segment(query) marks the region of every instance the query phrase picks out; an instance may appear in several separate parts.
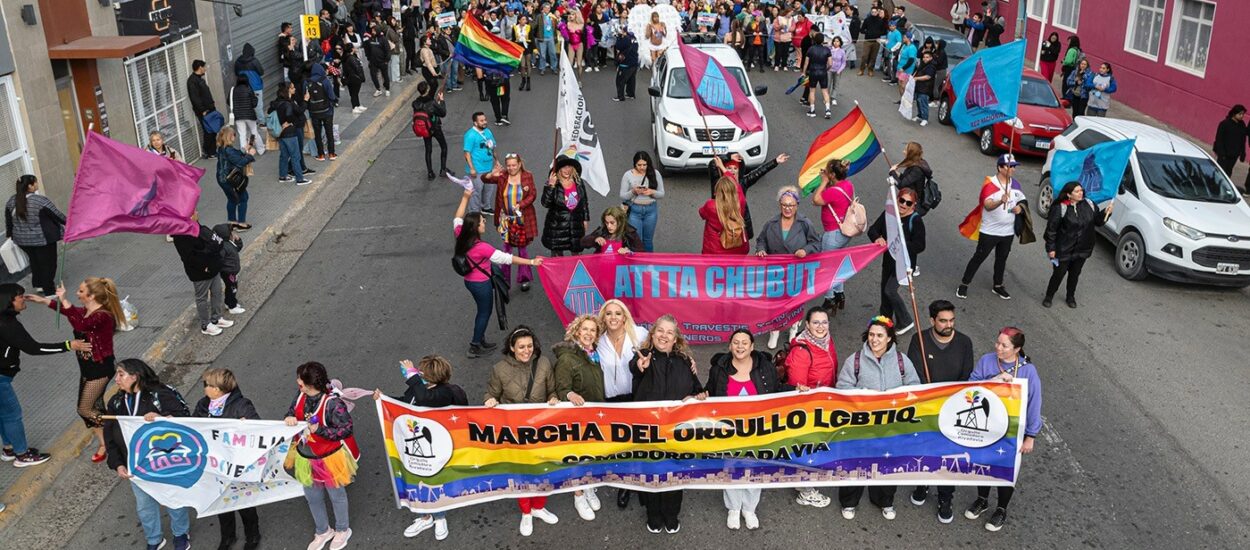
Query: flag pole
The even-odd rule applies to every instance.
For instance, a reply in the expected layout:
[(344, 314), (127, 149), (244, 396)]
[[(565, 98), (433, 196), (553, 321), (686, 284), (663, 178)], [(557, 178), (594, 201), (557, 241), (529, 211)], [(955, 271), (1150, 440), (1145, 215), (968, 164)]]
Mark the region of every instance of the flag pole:
[(912, 269), (907, 271), (909, 293), (910, 296), (914, 322), (916, 325), (918, 338), (917, 339), (920, 347), (922, 362), (926, 383), (932, 383), (932, 379), (930, 373), (927, 362), (927, 355), (924, 344), (922, 330), (920, 327), (921, 322), (917, 302), (914, 285), (914, 279), (912, 275)]

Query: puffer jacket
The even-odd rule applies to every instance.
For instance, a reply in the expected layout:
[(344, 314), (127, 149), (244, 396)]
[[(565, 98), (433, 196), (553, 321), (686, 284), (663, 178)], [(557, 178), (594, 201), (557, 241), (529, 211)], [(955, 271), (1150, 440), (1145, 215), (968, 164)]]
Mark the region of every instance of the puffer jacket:
[(582, 248), (580, 242), (586, 231), (585, 224), (589, 219), (589, 198), (585, 181), (578, 177), (577, 188), (579, 203), (572, 211), (566, 207), (564, 192), (560, 185), (545, 185), (542, 192), (541, 205), (547, 209), (541, 241), (543, 246), (553, 251), (568, 250), (579, 253)]
[(233, 113), (236, 120), (248, 120), (253, 121), (258, 120), (258, 114), (256, 110), (258, 100), (254, 92), (248, 84), (237, 84), (231, 91), (231, 101), (230, 105)]
[[(760, 395), (777, 392), (794, 390), (793, 386), (785, 384), (778, 380), (778, 374), (772, 359), (768, 353), (757, 350), (752, 352), (752, 369), (750, 373), (751, 380)], [(732, 354), (723, 352), (712, 355), (711, 364), (706, 389), (711, 397), (722, 397), (727, 396), (727, 385), (729, 380), (736, 371), (732, 362), (733, 358)]]
[(588, 402), (602, 402), (606, 400), (606, 396), (602, 369), (598, 364), (591, 360), (588, 354), (576, 344), (566, 341), (553, 345), (553, 352), (556, 357), (554, 368), (556, 397), (567, 402), (569, 392), (576, 393)]
[(1088, 198), (1078, 203), (1072, 204), (1066, 202), (1053, 205), (1046, 226), (1044, 237), (1047, 252), (1055, 252), (1055, 258), (1060, 261), (1090, 257), (1095, 244), (1095, 228), (1105, 224), (1104, 211), (1097, 208)]
[(703, 387), (693, 370), (690, 358), (680, 353), (662, 352), (653, 348), (650, 350), (650, 365), (644, 370), (640, 370), (637, 365), (641, 355), (636, 353), (630, 364), (630, 370), (633, 375), (634, 401), (650, 401), (679, 400), (702, 393)]
[[(495, 398), (500, 404), (529, 403), (543, 403), (556, 396), (556, 387), (554, 370), (548, 358), (540, 356), (524, 363), (512, 357), (507, 357), (494, 365), (485, 395), (486, 399)], [(527, 395), (526, 390), (530, 385), (531, 376), (533, 380), (532, 387)]]

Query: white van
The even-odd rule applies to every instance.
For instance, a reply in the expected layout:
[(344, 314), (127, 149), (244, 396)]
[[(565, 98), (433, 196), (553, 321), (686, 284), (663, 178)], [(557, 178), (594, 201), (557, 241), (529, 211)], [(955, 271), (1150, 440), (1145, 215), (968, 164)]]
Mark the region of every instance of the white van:
[(1229, 179), (1203, 148), (1167, 131), (1140, 123), (1116, 119), (1081, 116), (1055, 139), (1043, 169), (1037, 205), (1040, 214), (1045, 218), (1052, 203), (1051, 164), (1056, 150), (1082, 150), (1104, 142), (1136, 138), (1136, 144), (1117, 197), (1112, 216), (1099, 232), (1115, 244), (1115, 268), (1125, 279), (1140, 280), (1151, 274), (1170, 280), (1241, 288), (1250, 285), (1250, 208)]

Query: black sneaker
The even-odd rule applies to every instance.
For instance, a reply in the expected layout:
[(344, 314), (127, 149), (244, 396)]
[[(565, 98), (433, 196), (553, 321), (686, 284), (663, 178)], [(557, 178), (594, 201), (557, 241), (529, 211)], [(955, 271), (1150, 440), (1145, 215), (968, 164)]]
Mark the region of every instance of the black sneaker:
[(646, 525), (648, 531), (653, 534), (657, 534), (662, 533), (663, 527), (653, 525), (648, 521)]
[(1053, 298), (1049, 296), (1046, 296), (1042, 302), (1042, 304), (1045, 308), (1049, 308), (1052, 307), (1053, 302)]
[(614, 97), (613, 96), (612, 101), (616, 102), (620, 102), (624, 101), (624, 98), (620, 97)]
[(680, 521), (676, 521), (671, 525), (665, 525), (665, 532), (668, 534), (675, 534), (679, 532), (680, 528)]
[(480, 357), (486, 354), (486, 353), (479, 345), (475, 344), (471, 344), (466, 355), (467, 357), (471, 359)]
[(949, 501), (944, 501), (939, 498), (938, 509), (938, 514), (937, 516), (940, 523), (947, 524), (951, 523), (953, 520), (953, 516), (952, 503)]
[(280, 183), (291, 183), (295, 181), (295, 177), (291, 176), (286, 176), (288, 177), (280, 177), (278, 181)]
[(1011, 296), (1005, 289), (1005, 287), (1001, 286), (995, 286), (992, 288), (992, 292), (999, 297), (1004, 300), (1010, 300)]
[(958, 298), (965, 299), (967, 298), (968, 285), (964, 284), (960, 284), (957, 288), (956, 293), (955, 293)]
[(1002, 529), (1004, 523), (1006, 518), (1006, 508), (998, 507), (992, 515), (989, 521), (985, 525), (985, 529), (992, 532), (996, 532)]
[(832, 298), (825, 298), (821, 305), (821, 309), (825, 310), (828, 315), (832, 315), (832, 312), (836, 310), (836, 304)]
[(1070, 297), (1066, 299), (1066, 304), (1069, 308), (1073, 308), (1074, 309), (1078, 307), (1078, 305), (1075, 299)]
[(964, 516), (968, 519), (976, 519), (988, 509), (988, 501), (983, 498), (977, 498), (965, 512)]
[(531, 283), (529, 282), (524, 282), (520, 284), (520, 288), (522, 292), (527, 292), (529, 291), (531, 287)]
[(431, 170), (427, 170), (427, 180), (431, 181), (435, 179), (435, 173)]
[(16, 456), (14, 465), (18, 468), (40, 465), (46, 462), (51, 458), (50, 454), (38, 452), (37, 450), (32, 448), (25, 453)]
[(0, 452), (0, 461), (9, 462), (14, 461), (17, 457), (12, 448), (10, 447), (4, 447)]
[(316, 172), (316, 170), (309, 168), (305, 167), (303, 170), (303, 174), (311, 174)]
[(496, 343), (491, 343), (484, 341), (478, 346), (484, 351), (490, 351), (498, 347)]
[(927, 497), (927, 487), (923, 486), (920, 486), (915, 488), (910, 497), (911, 502), (915, 505), (920, 506), (925, 504)]

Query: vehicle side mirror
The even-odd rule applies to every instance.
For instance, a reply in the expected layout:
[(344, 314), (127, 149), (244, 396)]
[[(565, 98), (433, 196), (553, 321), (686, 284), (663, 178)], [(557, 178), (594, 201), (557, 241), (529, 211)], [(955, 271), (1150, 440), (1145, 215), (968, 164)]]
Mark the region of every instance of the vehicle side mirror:
[(1121, 185), (1117, 191), (1117, 195), (1122, 195), (1127, 193), (1127, 191), (1126, 187), (1122, 184)]
[(652, 86), (648, 88), (648, 93), (651, 97), (655, 97), (657, 98), (661, 97), (660, 89), (656, 86)]
[(754, 94), (757, 96), (762, 96), (767, 94), (768, 90), (768, 85), (759, 85), (754, 87)]
[(1065, 99), (1060, 99), (1060, 103), (1063, 108), (1070, 108), (1071, 104), (1069, 100)]

